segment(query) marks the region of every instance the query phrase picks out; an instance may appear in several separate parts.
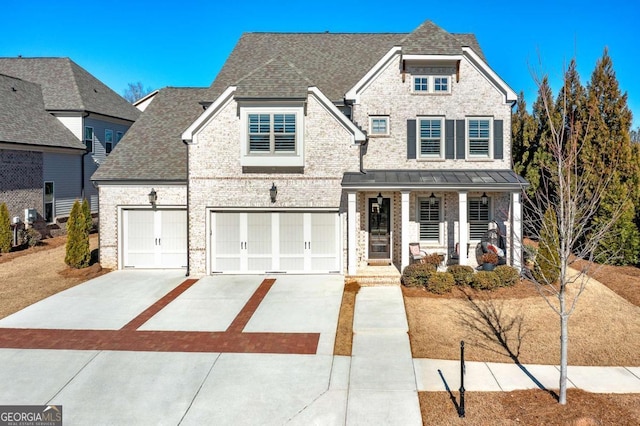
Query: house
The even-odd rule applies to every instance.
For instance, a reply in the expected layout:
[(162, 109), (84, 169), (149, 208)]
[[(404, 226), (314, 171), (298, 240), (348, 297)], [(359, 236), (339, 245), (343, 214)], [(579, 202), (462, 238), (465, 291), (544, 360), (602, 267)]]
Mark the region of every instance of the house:
[[(53, 208), (41, 211), (42, 201), (28, 206), (36, 209), (40, 218), (47, 224), (50, 229), (63, 228), (71, 208), (68, 200), (87, 198), (90, 202), (92, 213), (98, 213), (98, 191), (91, 185), (90, 177), (115, 147), (129, 128), (138, 117), (140, 112), (120, 96), (84, 69), (68, 58), (0, 58), (0, 73), (38, 84), (40, 88), (45, 110), (67, 128), (85, 147), (88, 152), (77, 165), (70, 166), (65, 162), (54, 164), (50, 166), (66, 172), (50, 181), (48, 189), (53, 192), (46, 196)], [(73, 180), (73, 191), (68, 187)]]
[(25, 209), (33, 209), (44, 218), (53, 219), (55, 210), (69, 212), (75, 199), (79, 198), (81, 190), (81, 163), (86, 147), (58, 120), (46, 111), (41, 87), (37, 84), (0, 74), (0, 203), (6, 203), (12, 217), (18, 217), (23, 222), (35, 221), (36, 217), (25, 217)]
[(475, 246), (492, 221), (497, 222), (506, 238), (508, 263), (520, 266), (521, 192), (526, 182), (511, 170), (511, 110), (517, 95), (489, 66), (473, 34), (451, 34), (428, 21), (409, 34), (244, 33), (209, 89), (161, 89), (124, 139), (121, 146), (93, 176), (100, 193), (101, 229), (101, 263), (110, 268), (186, 268), (188, 274), (241, 273), (342, 273), (357, 276), (370, 265), (393, 264), (399, 271), (409, 263), (409, 244), (418, 241), (423, 249), (448, 256), (458, 248), (457, 262), (475, 265), (475, 255), (459, 247)]

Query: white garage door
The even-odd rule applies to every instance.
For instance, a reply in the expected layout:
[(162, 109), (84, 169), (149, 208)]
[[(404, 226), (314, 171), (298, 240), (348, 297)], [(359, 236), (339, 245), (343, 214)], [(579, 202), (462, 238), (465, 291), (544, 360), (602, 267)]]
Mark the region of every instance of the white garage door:
[(309, 213), (303, 212), (213, 212), (211, 219), (211, 272), (231, 272), (254, 273), (277, 272), (308, 273), (340, 272), (339, 217), (338, 213), (320, 212)]
[(123, 210), (123, 252), (123, 267), (128, 268), (186, 268), (187, 262), (187, 215), (186, 210)]

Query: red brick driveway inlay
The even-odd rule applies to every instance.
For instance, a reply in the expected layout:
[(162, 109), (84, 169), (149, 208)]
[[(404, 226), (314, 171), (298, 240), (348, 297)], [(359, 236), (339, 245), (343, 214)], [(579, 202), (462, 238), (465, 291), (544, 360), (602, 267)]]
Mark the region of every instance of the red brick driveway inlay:
[(316, 354), (320, 333), (246, 333), (242, 331), (274, 283), (275, 279), (265, 279), (246, 304), (225, 332), (159, 331), (141, 331), (137, 329), (172, 301), (194, 284), (198, 280), (188, 279), (144, 311), (120, 330), (81, 330), (0, 328), (0, 348), (42, 349), (93, 350), (179, 352), (214, 352), (297, 354)]

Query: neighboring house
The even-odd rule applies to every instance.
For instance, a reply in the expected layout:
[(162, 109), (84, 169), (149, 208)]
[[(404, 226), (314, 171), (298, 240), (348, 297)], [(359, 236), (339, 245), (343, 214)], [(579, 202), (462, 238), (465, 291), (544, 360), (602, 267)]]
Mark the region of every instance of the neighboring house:
[[(84, 197), (90, 200), (92, 213), (98, 213), (98, 190), (91, 185), (90, 177), (114, 148), (141, 112), (84, 69), (68, 58), (0, 58), (0, 73), (12, 76), (41, 85), (45, 109), (69, 129), (87, 148), (89, 152), (83, 159), (79, 184), (81, 188), (78, 198)], [(54, 221), (64, 221), (69, 212), (65, 207), (53, 211)], [(55, 184), (54, 191), (60, 186)]]
[[(23, 222), (33, 222), (35, 225), (54, 222), (55, 212), (69, 212), (74, 201), (81, 196), (81, 162), (86, 147), (63, 124), (46, 111), (40, 86), (20, 79), (0, 74), (0, 203), (6, 203), (12, 218), (17, 216)], [(25, 213), (25, 209), (35, 209), (37, 216), (30, 220)], [(44, 231), (44, 226), (39, 226), (40, 231)]]
[(154, 90), (148, 94), (133, 103), (133, 107), (134, 106), (141, 111), (145, 111), (145, 110), (152, 101), (155, 96), (157, 95), (158, 91), (159, 90)]
[[(526, 182), (511, 170), (511, 109), (517, 96), (488, 65), (473, 34), (451, 34), (427, 21), (410, 34), (314, 34), (244, 33), (209, 89), (161, 89), (118, 149), (92, 177), (99, 186), (101, 219), (101, 264), (111, 268), (185, 268), (194, 275), (218, 273), (343, 273), (356, 276), (369, 265), (394, 264), (399, 271), (409, 263), (409, 243), (420, 242), (423, 249), (448, 255), (458, 247), (475, 246), (492, 221), (497, 221), (507, 238), (507, 257), (510, 264), (520, 267), (521, 191)], [(473, 251), (459, 250), (460, 264), (476, 264)]]

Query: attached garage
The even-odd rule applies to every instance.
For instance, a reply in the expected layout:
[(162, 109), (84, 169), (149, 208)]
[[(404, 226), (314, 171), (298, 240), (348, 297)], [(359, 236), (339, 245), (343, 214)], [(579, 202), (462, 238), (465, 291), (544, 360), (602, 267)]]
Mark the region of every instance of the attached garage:
[(187, 211), (183, 209), (123, 209), (122, 214), (122, 264), (124, 268), (142, 268), (175, 269), (187, 267)]
[(341, 268), (340, 247), (340, 227), (339, 214), (335, 212), (259, 212), (219, 211), (211, 213), (210, 224), (211, 233), (210, 248), (210, 269), (212, 273), (261, 273), (276, 272), (299, 273), (317, 273), (340, 272)]

